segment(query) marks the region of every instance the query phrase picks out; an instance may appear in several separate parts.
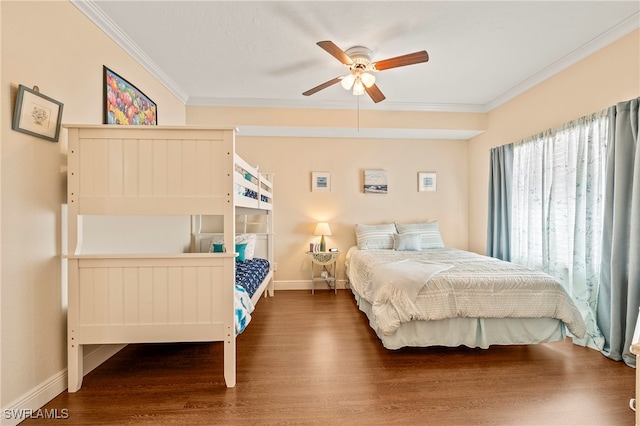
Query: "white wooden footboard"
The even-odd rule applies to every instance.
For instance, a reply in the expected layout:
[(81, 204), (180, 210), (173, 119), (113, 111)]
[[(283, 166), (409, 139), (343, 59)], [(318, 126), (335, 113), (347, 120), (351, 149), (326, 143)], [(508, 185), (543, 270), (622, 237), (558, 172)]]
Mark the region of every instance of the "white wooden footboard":
[(81, 126), (68, 126), (67, 244), (64, 252), (68, 265), (68, 358), (69, 392), (80, 390), (83, 376), (82, 347), (89, 344), (224, 341), (224, 375), (227, 386), (234, 387), (236, 383), (234, 301), (235, 253), (153, 253), (153, 247), (140, 250), (123, 246), (123, 254), (104, 253), (89, 254), (83, 250), (83, 217), (93, 215), (134, 215), (221, 216), (225, 247), (234, 247), (236, 206), (272, 211), (272, 184), (269, 178), (242, 161), (235, 153), (234, 128), (138, 126)]
[(227, 386), (235, 386), (235, 337), (233, 305), (233, 293), (234, 255), (186, 254), (159, 256), (74, 256), (69, 258), (69, 272), (78, 275), (69, 277), (69, 305), (77, 308), (69, 310), (69, 392), (75, 392), (82, 386), (82, 346), (88, 344), (101, 344), (206, 341), (224, 341), (224, 369)]

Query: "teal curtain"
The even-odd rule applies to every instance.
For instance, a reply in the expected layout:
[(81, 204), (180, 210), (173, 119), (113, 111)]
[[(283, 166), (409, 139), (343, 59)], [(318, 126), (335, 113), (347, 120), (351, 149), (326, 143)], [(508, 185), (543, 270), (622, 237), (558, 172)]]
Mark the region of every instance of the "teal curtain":
[(489, 190), (488, 213), (487, 242), (486, 255), (507, 261), (511, 260), (510, 241), (511, 217), (511, 193), (513, 154), (513, 144), (491, 148), (490, 157)]
[(610, 139), (607, 156), (604, 222), (602, 244), (602, 260), (597, 314), (598, 324), (605, 338), (603, 353), (614, 360), (623, 360), (627, 365), (635, 366), (635, 357), (629, 352), (640, 305), (640, 188), (639, 109), (640, 97), (626, 102), (622, 102), (609, 109)]

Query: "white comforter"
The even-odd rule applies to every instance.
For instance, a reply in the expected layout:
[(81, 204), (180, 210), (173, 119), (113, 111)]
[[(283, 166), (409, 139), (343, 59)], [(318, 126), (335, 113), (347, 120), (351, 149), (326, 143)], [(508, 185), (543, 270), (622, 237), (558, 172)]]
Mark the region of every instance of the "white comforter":
[[(371, 303), (375, 320), (383, 334), (390, 335), (404, 322), (415, 320), (438, 320), (458, 317), (479, 318), (555, 318), (563, 321), (571, 333), (578, 337), (584, 336), (585, 326), (581, 314), (560, 283), (545, 273), (528, 269), (512, 263), (452, 248), (418, 251), (372, 250), (352, 249), (348, 256), (348, 271), (350, 283), (354, 291)], [(438, 266), (426, 266), (424, 272), (431, 277), (419, 280), (416, 274), (421, 269), (420, 262)], [(399, 268), (408, 258), (412, 267), (407, 273), (401, 272)], [(399, 278), (407, 278), (413, 280), (411, 284), (404, 283)]]

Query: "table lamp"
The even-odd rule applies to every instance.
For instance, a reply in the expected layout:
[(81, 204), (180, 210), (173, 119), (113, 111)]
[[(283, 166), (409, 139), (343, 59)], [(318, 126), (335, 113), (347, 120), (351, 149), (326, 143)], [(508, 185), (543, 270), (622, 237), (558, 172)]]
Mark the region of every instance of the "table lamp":
[(319, 235), (321, 236), (320, 247), (320, 251), (325, 253), (326, 249), (325, 235), (332, 235), (329, 225), (325, 222), (319, 222), (316, 227), (315, 230), (314, 235)]

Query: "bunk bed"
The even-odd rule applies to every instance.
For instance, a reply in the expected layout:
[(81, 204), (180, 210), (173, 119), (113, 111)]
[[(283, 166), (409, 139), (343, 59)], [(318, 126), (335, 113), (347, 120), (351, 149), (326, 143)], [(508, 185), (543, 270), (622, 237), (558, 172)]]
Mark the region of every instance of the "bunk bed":
[[(238, 261), (236, 223), (237, 215), (258, 214), (266, 216), (267, 230), (261, 235), (259, 251), (270, 264), (251, 299), (255, 304), (263, 294), (273, 296), (273, 192), (272, 177), (251, 166), (235, 153), (235, 130), (230, 128), (181, 127), (163, 126), (67, 126), (67, 168), (66, 243), (63, 252), (68, 278), (68, 392), (77, 392), (83, 383), (83, 345), (176, 342), (224, 342), (224, 380), (229, 388), (236, 384), (236, 336), (234, 304), (236, 297), (236, 266)], [(189, 217), (192, 223), (185, 250), (166, 252), (150, 249), (143, 252), (128, 252), (126, 246), (116, 252), (95, 253), (83, 250), (83, 220), (95, 216), (165, 216)], [(219, 253), (199, 248), (208, 235), (200, 230), (201, 217), (221, 217), (221, 231), (218, 235), (225, 249)]]

